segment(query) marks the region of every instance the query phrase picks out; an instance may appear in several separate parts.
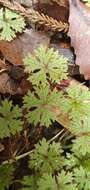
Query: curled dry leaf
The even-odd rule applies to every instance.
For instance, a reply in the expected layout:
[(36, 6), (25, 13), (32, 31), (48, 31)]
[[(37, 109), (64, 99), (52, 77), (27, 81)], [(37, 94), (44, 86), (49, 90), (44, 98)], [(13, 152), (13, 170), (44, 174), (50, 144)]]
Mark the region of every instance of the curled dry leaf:
[(70, 6), (70, 13), (69, 20), (70, 26), (69, 31), (69, 35), (71, 38), (71, 45), (74, 47), (76, 56), (76, 64), (80, 66), (80, 73), (84, 75), (86, 80), (90, 79), (90, 8), (85, 7), (85, 5), (78, 0), (69, 0)]

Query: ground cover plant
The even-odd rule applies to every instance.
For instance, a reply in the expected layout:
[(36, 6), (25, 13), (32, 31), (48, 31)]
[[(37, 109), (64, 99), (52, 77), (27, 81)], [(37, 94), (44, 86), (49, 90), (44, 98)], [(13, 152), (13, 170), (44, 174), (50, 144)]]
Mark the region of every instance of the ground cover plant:
[[(52, 48), (47, 48), (41, 44), (35, 50), (33, 54), (30, 53), (23, 58), (24, 71), (30, 84), (30, 88), (26, 94), (24, 95), (20, 104), (15, 103), (11, 97), (2, 99), (0, 103), (0, 151), (3, 155), (1, 160), (0, 171), (0, 186), (1, 190), (11, 190), (15, 189), (22, 190), (90, 190), (90, 92), (87, 88), (83, 89), (81, 84), (74, 85), (70, 83), (68, 69), (69, 61), (57, 51)], [(15, 36), (17, 32), (22, 32), (25, 26), (24, 18), (15, 13), (15, 14), (7, 9), (1, 9), (1, 18), (3, 13), (1, 32), (1, 39), (9, 41)], [(62, 126), (58, 134), (48, 139), (44, 137), (42, 132), (45, 128), (47, 131), (56, 120), (57, 122), (58, 115), (67, 117), (69, 121), (69, 125), (67, 124), (66, 129)], [(39, 131), (39, 136), (36, 141), (30, 140), (31, 127), (37, 132), (37, 136)], [(67, 80), (69, 84), (63, 89), (57, 89), (61, 84)], [(4, 17), (8, 12), (9, 20)], [(6, 28), (10, 29), (7, 37)], [(4, 156), (4, 152), (8, 153), (8, 157)], [(16, 28), (13, 27), (16, 22)], [(60, 134), (60, 139), (57, 138)], [(63, 133), (64, 129), (66, 133)]]
[(90, 7), (90, 0), (83, 0), (84, 3), (89, 7)]
[[(81, 189), (89, 190), (90, 186), (90, 172), (89, 168), (90, 160), (90, 148), (89, 144), (90, 138), (90, 111), (89, 113), (90, 105), (90, 91), (86, 91), (82, 90), (80, 85), (74, 86), (70, 85), (66, 88), (65, 92), (58, 91), (53, 85), (67, 78), (67, 60), (52, 49), (46, 49), (41, 46), (35, 51), (35, 56), (30, 55), (24, 58), (25, 72), (29, 73), (28, 81), (29, 80), (32, 82), (33, 90), (28, 92), (23, 99), (23, 105), (20, 109), (17, 105), (13, 108), (12, 102), (6, 99), (1, 102), (0, 111), (1, 116), (0, 117), (1, 124), (0, 137), (2, 139), (6, 137), (10, 139), (14, 136), (18, 134), (24, 133), (23, 124), (23, 118), (24, 116), (28, 124), (32, 123), (35, 125), (40, 124), (43, 128), (44, 126), (49, 127), (51, 123), (55, 121), (57, 117), (56, 110), (61, 114), (67, 113), (70, 120), (70, 124), (68, 129), (73, 135), (72, 142), (66, 146), (66, 150), (65, 151), (63, 143), (51, 141), (47, 141), (46, 139), (43, 139), (35, 145), (35, 148), (30, 152), (29, 150), (29, 162), (28, 162), (31, 173), (31, 175), (26, 175), (20, 182), (23, 190), (34, 189), (46, 189), (44, 190), (53, 189), (74, 189), (83, 190)], [(14, 183), (12, 175), (13, 171), (13, 164), (8, 162), (4, 161), (1, 166), (0, 170), (1, 180), (1, 184), (2, 190), (9, 187), (10, 184)], [(11, 162), (17, 159), (17, 152), (16, 155), (12, 155)], [(4, 174), (6, 171), (6, 169), (9, 176), (6, 176), (6, 181)], [(23, 109), (25, 109), (25, 113), (23, 117)], [(68, 149), (68, 145), (71, 147)], [(58, 74), (61, 73), (61, 75)]]

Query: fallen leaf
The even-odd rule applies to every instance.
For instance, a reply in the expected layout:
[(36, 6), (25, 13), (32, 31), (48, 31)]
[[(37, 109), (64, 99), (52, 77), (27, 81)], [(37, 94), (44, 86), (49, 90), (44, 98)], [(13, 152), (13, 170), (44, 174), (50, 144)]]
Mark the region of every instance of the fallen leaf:
[(79, 65), (80, 69), (80, 73), (83, 74), (86, 80), (90, 79), (90, 8), (85, 8), (84, 4), (83, 4), (78, 0), (69, 0), (70, 6), (70, 13), (69, 20), (70, 26), (69, 31), (69, 35), (71, 38), (71, 45), (74, 47), (76, 56), (76, 64)]
[(21, 81), (16, 81), (11, 78), (8, 74), (7, 72), (4, 72), (0, 73), (0, 93), (2, 94), (6, 94), (17, 95), (15, 94), (21, 95), (25, 95), (25, 94), (28, 90), (29, 89), (31, 88), (31, 84), (27, 81), (25, 77), (23, 77)]
[(13, 64), (20, 65), (24, 64), (23, 63), (23, 58), (29, 53), (33, 53), (36, 48), (41, 44), (42, 44), (47, 47), (49, 46), (49, 44), (50, 40), (48, 36), (43, 32), (34, 31), (33, 29), (26, 29), (23, 34), (21, 34), (15, 39), (11, 42), (4, 41), (0, 41), (0, 50), (4, 58), (8, 61)]

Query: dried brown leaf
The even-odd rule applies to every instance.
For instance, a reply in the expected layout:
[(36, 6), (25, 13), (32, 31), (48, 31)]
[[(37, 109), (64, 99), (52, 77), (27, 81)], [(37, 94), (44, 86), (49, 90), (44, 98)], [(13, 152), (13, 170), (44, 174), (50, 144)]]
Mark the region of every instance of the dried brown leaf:
[(71, 38), (71, 43), (75, 50), (76, 58), (76, 64), (80, 66), (80, 73), (83, 74), (84, 74), (86, 80), (89, 79), (90, 79), (90, 9), (85, 9), (84, 5), (78, 0), (69, 0), (70, 4), (70, 9), (69, 24), (70, 22), (69, 34)]

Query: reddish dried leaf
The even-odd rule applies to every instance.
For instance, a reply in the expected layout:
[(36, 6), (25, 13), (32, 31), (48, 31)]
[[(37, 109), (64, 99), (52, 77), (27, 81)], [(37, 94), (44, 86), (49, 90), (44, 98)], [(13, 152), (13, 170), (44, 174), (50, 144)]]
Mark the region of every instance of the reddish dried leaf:
[(86, 80), (89, 79), (90, 79), (90, 9), (85, 8), (85, 6), (78, 0), (69, 0), (70, 4), (70, 12), (69, 21), (70, 25), (69, 34), (71, 38), (71, 43), (75, 50), (76, 58), (76, 64), (80, 66), (80, 73), (83, 74), (84, 74)]
[(6, 93), (13, 95), (19, 94), (20, 95), (24, 95), (28, 90), (29, 88), (30, 90), (31, 86), (29, 82), (24, 78), (20, 81), (22, 82), (15, 81), (11, 78), (10, 77), (7, 73), (8, 72), (3, 72), (1, 73), (0, 74), (0, 93), (4, 94), (8, 94)]
[(45, 45), (47, 48), (49, 45), (50, 40), (49, 37), (44, 33), (40, 33), (42, 32), (34, 31), (33, 29), (27, 30), (29, 29), (26, 29), (23, 34), (22, 34), (15, 39), (11, 42), (4, 41), (0, 41), (0, 50), (4, 58), (11, 63), (17, 65), (22, 65), (23, 63), (23, 58), (29, 53), (33, 53), (36, 48), (41, 44)]

